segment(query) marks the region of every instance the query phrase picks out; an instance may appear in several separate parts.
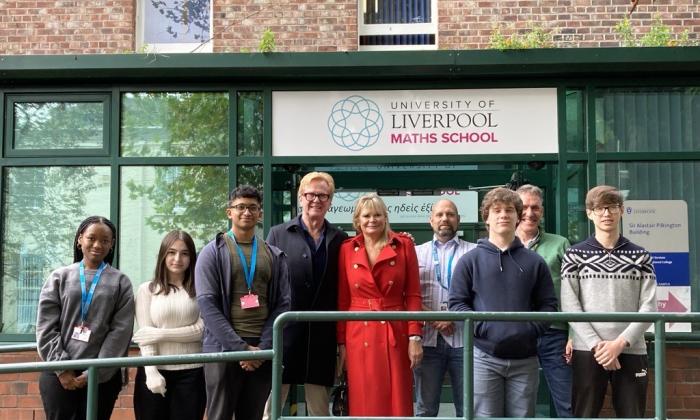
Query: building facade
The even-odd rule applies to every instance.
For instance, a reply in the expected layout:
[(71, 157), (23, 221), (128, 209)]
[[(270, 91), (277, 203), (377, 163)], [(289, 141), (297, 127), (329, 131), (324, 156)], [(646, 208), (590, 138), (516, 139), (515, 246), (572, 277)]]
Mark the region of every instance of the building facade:
[[(700, 270), (696, 251), (700, 245), (700, 189), (694, 182), (700, 171), (700, 49), (696, 47), (654, 48), (585, 48), (621, 46), (622, 38), (611, 28), (624, 19), (632, 5), (626, 0), (580, 1), (257, 1), (171, 1), (165, 10), (158, 1), (91, 0), (87, 2), (0, 0), (0, 132), (2, 136), (0, 191), (1, 343), (32, 341), (38, 291), (50, 270), (71, 261), (71, 239), (80, 220), (93, 213), (110, 217), (120, 230), (116, 263), (136, 285), (151, 279), (160, 238), (173, 227), (190, 231), (200, 247), (227, 226), (224, 211), (227, 190), (246, 182), (263, 188), (265, 207), (260, 233), (298, 213), (295, 192), (301, 175), (314, 169), (333, 173), (339, 189), (332, 212), (341, 228), (352, 229), (345, 213), (360, 192), (377, 191), (393, 203), (392, 226), (413, 232), (419, 241), (431, 234), (420, 203), (448, 194), (464, 205), (462, 236), (474, 240), (484, 232), (473, 205), (490, 186), (528, 181), (541, 186), (546, 193), (546, 229), (579, 241), (591, 232), (584, 210), (585, 191), (602, 182), (620, 187), (627, 199), (653, 205), (662, 200), (685, 206), (688, 216), (661, 220), (670, 225), (685, 219), (687, 271), (660, 298), (670, 309), (700, 311)], [(700, 418), (700, 356), (697, 329), (686, 325), (673, 336), (667, 364), (669, 414), (676, 417)], [(686, 29), (691, 42), (700, 34), (700, 5), (695, 1), (641, 1), (632, 15), (633, 28), (643, 34), (659, 21), (676, 37)], [(0, 376), (0, 418), (42, 418), (34, 374)], [(555, 49), (500, 51), (487, 48), (496, 26), (505, 34), (530, 30), (536, 24), (551, 31)], [(275, 54), (256, 53), (267, 29), (274, 35)], [(128, 391), (120, 400), (117, 415), (130, 418)], [(0, 356), (2, 362), (34, 359), (31, 354)], [(354, 131), (357, 116), (363, 129)]]

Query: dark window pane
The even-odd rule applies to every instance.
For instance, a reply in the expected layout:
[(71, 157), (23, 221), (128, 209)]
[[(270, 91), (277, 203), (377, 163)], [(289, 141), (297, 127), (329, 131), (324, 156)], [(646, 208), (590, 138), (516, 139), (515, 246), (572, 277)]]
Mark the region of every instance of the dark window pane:
[(576, 163), (567, 165), (567, 191), (568, 213), (568, 238), (572, 244), (579, 242), (588, 237), (589, 233), (588, 228), (589, 224), (585, 211), (585, 196), (587, 192), (587, 185), (586, 165)]
[(228, 152), (228, 93), (148, 92), (143, 93), (126, 93), (122, 96), (121, 147), (122, 156), (131, 157), (145, 157), (162, 156), (173, 157), (196, 156), (225, 156)]
[(579, 90), (570, 90), (566, 92), (566, 106), (567, 150), (574, 152), (581, 152), (585, 151), (584, 118), (584, 109), (583, 92)]
[(238, 150), (237, 152), (239, 156), (261, 156), (263, 151), (263, 126), (264, 104), (262, 92), (238, 92), (238, 127), (237, 138)]
[(13, 145), (14, 149), (27, 150), (50, 149), (102, 149), (104, 140), (104, 124), (105, 106), (104, 102), (58, 102), (15, 102), (13, 107), (14, 123), (14, 133)]
[(435, 34), (418, 34), (416, 35), (384, 35), (360, 36), (360, 46), (383, 45), (435, 45)]
[(649, 152), (692, 151), (700, 149), (700, 89), (695, 88), (678, 88), (658, 89), (654, 88), (636, 89), (614, 89), (598, 91), (595, 99), (596, 136), (597, 150), (601, 152)]
[(431, 0), (362, 0), (361, 3), (363, 7), (363, 20), (365, 24), (390, 24), (413, 23), (429, 23), (432, 21), (431, 10)]
[(210, 18), (211, 0), (144, 0), (144, 44), (174, 43), (200, 43), (210, 39)]
[(225, 211), (227, 200), (228, 176), (228, 168), (224, 166), (137, 166), (121, 168), (120, 235), (120, 267), (132, 280), (135, 284), (150, 280), (153, 276), (157, 254), (162, 238), (168, 232), (175, 229), (185, 230), (192, 236), (198, 249), (214, 238), (217, 232), (227, 230), (227, 221)]
[(110, 167), (28, 167), (24, 168), (9, 168), (4, 171), (3, 231), (2, 250), (2, 307), (3, 333), (32, 333), (35, 327), (38, 296), (40, 289), (50, 272), (59, 267), (72, 263), (74, 235), (80, 222), (85, 218), (92, 215), (108, 216), (110, 203)]

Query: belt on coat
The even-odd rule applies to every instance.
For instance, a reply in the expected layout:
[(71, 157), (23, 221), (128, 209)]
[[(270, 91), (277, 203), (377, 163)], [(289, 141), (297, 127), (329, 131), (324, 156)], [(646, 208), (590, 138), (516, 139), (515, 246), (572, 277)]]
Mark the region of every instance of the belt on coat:
[[(350, 306), (347, 310), (354, 311), (400, 311), (405, 309), (405, 305), (403, 297), (385, 298), (366, 298), (352, 297)], [(396, 347), (396, 340), (393, 323), (389, 322), (387, 324), (389, 328), (389, 342), (392, 347)]]

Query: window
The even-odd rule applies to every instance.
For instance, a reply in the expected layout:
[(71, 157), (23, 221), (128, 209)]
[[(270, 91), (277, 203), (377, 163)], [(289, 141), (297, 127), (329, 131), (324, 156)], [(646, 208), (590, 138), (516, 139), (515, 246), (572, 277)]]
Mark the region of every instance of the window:
[(108, 154), (108, 128), (109, 96), (96, 94), (80, 94), (76, 95), (7, 95), (7, 109), (10, 116), (6, 129), (6, 148), (8, 156), (53, 156), (57, 155), (72, 156), (99, 156)]
[(146, 52), (166, 53), (171, 52), (212, 52), (211, 31), (212, 0), (138, 0), (137, 17), (137, 48)]
[(120, 184), (121, 196), (120, 202), (119, 251), (120, 269), (127, 274), (135, 285), (148, 281), (153, 278), (157, 254), (162, 238), (172, 229), (181, 229), (187, 231), (195, 241), (197, 249), (201, 249), (204, 245), (215, 237), (216, 233), (227, 229), (227, 222), (224, 210), (227, 204), (228, 170), (227, 166), (203, 165), (192, 165), (188, 166), (131, 166), (121, 168)]
[(229, 107), (228, 93), (214, 92), (141, 92), (135, 93), (127, 92), (122, 95), (121, 154), (125, 157), (174, 157), (197, 156), (224, 156), (228, 154)]
[(93, 215), (108, 216), (110, 203), (110, 168), (103, 166), (59, 166), (53, 167), (11, 167), (4, 170), (2, 258), (2, 333), (16, 334), (33, 333), (36, 320), (37, 303), (40, 289), (50, 272), (57, 268), (71, 263), (73, 256), (72, 244), (77, 227), (84, 218)]
[(360, 0), (358, 18), (359, 46), (360, 51), (385, 50), (400, 50), (437, 49), (437, 0)]
[(669, 152), (696, 151), (700, 146), (700, 93), (697, 86), (677, 88), (600, 89), (597, 93), (595, 101), (596, 144), (598, 152)]

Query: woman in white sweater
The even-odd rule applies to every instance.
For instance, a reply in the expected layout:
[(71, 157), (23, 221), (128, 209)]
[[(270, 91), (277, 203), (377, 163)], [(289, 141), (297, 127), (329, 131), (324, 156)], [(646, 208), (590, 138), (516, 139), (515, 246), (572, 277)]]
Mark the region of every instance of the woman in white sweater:
[[(136, 296), (136, 319), (139, 329), (134, 335), (133, 341), (138, 344), (144, 356), (200, 353), (203, 325), (195, 298), (194, 271), (196, 256), (194, 243), (190, 235), (183, 231), (176, 230), (167, 234), (161, 244), (157, 260), (154, 279), (140, 286)], [(179, 364), (172, 365), (149, 366), (138, 368), (134, 393), (134, 409), (136, 420), (203, 419), (206, 402), (204, 378), (202, 364)]]

